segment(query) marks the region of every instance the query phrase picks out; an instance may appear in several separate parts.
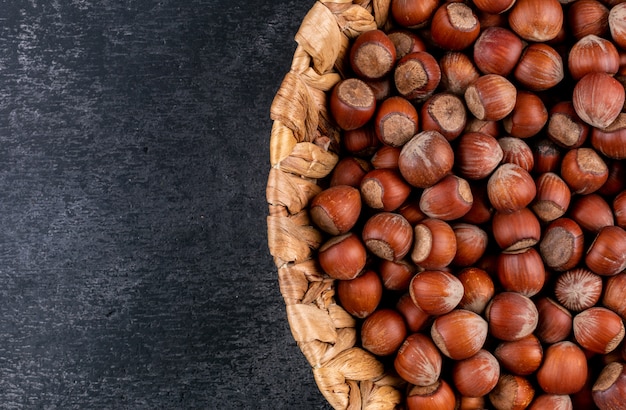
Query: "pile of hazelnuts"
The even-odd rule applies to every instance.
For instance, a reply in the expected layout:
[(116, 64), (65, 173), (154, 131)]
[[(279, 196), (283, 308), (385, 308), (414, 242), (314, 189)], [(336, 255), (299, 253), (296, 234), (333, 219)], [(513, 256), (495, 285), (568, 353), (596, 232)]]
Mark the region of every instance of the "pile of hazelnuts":
[(363, 32), (351, 42), (342, 78), (328, 95), (328, 112), (341, 130), (340, 159), (309, 207), (312, 222), (327, 235), (316, 255), (322, 270), (335, 281), (337, 302), (358, 321), (359, 345), (376, 356), (406, 384), (404, 405), (411, 409), (626, 409), (626, 175), (626, 2), (606, 0), (475, 0), (471, 1), (391, 0), (389, 28)]

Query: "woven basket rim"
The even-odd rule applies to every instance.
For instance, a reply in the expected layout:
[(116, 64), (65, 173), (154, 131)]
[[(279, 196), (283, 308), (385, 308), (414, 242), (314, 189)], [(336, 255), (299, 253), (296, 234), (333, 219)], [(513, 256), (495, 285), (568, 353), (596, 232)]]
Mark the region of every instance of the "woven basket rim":
[(272, 126), (270, 141), (270, 169), (267, 181), (266, 194), (269, 210), (267, 218), (268, 244), (277, 269), (279, 286), (285, 303), (288, 322), (294, 339), (309, 363), (317, 386), (330, 405), (337, 409), (369, 408), (394, 409), (402, 402), (400, 391), (404, 384), (398, 377), (386, 373), (383, 364), (370, 353), (357, 346), (356, 320), (334, 301), (334, 281), (322, 272), (315, 260), (315, 250), (322, 244), (323, 236), (310, 222), (307, 211), (308, 202), (322, 189), (317, 182), (329, 175), (338, 159), (339, 130), (332, 124), (326, 111), (326, 94), (341, 78), (342, 66), (350, 40), (362, 32), (387, 26), (391, 0), (372, 1), (346, 0), (327, 1), (319, 0), (314, 2), (303, 20), (295, 38), (297, 45), (291, 66), (273, 100), (270, 115)]

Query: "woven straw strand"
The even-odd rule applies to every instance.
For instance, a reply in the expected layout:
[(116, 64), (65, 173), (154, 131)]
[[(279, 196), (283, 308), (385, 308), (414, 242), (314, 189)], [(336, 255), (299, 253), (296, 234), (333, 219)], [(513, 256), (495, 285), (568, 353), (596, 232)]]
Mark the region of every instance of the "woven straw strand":
[(311, 224), (307, 208), (312, 198), (321, 191), (318, 181), (328, 176), (338, 161), (337, 151), (340, 135), (327, 110), (327, 93), (342, 77), (351, 40), (363, 32), (387, 25), (390, 0), (339, 0), (327, 1), (321, 0), (314, 3), (304, 19), (295, 37), (297, 45), (289, 72), (285, 76), (270, 108), (270, 117), (273, 121), (270, 139), (270, 168), (266, 190), (269, 213), (267, 220), (269, 248), (278, 270), (278, 282), (286, 307), (287, 317), (293, 337), (312, 368), (314, 378), (322, 394), (335, 409), (394, 409), (401, 403), (400, 389), (405, 385), (400, 379), (386, 373), (383, 365), (370, 353), (355, 345), (357, 340), (355, 319), (335, 302), (334, 281), (324, 274), (315, 260), (315, 253), (323, 240), (322, 234)]

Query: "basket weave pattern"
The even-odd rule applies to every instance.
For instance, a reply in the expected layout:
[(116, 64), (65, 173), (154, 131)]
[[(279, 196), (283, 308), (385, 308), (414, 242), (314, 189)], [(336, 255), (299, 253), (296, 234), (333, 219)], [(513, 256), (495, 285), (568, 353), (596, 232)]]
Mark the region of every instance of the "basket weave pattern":
[(274, 98), (270, 112), (273, 123), (270, 140), (270, 168), (266, 190), (269, 213), (267, 220), (269, 250), (277, 267), (280, 290), (285, 302), (288, 321), (294, 338), (312, 368), (314, 378), (321, 392), (335, 409), (393, 409), (402, 402), (401, 393), (403, 382), (396, 376), (386, 373), (383, 365), (372, 355), (357, 345), (356, 320), (334, 301), (334, 281), (325, 275), (315, 260), (316, 252), (324, 239), (322, 234), (311, 224), (308, 212), (308, 204), (313, 197), (323, 189), (317, 183), (330, 174), (338, 160), (339, 131), (330, 118), (326, 102), (328, 91), (341, 79), (350, 42), (362, 32), (378, 28), (389, 29), (388, 17), (391, 0), (369, 1), (320, 0), (314, 3), (302, 22), (295, 38), (297, 45), (291, 66)]

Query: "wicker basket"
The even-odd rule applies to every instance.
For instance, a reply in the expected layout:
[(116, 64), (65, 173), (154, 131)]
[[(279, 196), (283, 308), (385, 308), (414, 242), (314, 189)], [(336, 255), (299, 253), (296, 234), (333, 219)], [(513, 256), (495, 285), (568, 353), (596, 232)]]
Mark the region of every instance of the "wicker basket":
[(386, 373), (382, 363), (357, 345), (356, 321), (334, 301), (334, 281), (323, 273), (315, 261), (315, 251), (321, 244), (323, 236), (310, 222), (307, 209), (309, 201), (322, 189), (317, 183), (329, 175), (338, 160), (337, 151), (340, 133), (330, 120), (326, 105), (327, 92), (339, 81), (350, 41), (361, 33), (376, 28), (387, 29), (390, 0), (337, 0), (327, 1), (322, 0), (314, 3), (304, 19), (295, 37), (297, 46), (289, 72), (285, 76), (271, 106), (271, 117), (273, 124), (270, 141), (270, 166), (266, 194), (269, 206), (268, 227), (268, 245), (277, 267), (280, 289), (285, 301), (288, 320), (293, 336), (312, 368), (315, 381), (328, 402), (336, 409), (395, 409), (402, 401), (402, 381), (396, 376)]

